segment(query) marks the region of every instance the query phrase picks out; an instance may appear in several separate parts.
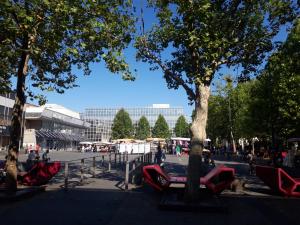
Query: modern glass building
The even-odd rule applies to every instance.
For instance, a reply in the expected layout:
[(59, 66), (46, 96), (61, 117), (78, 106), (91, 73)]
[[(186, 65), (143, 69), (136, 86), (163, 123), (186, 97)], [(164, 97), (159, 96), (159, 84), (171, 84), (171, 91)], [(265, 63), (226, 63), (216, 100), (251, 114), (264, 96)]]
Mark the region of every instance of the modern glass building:
[(183, 107), (172, 107), (168, 104), (154, 104), (149, 107), (140, 107), (128, 108), (124, 107), (108, 108), (89, 108), (85, 109), (85, 112), (80, 114), (81, 119), (91, 124), (90, 128), (86, 129), (85, 135), (88, 140), (93, 142), (100, 141), (108, 141), (111, 137), (111, 129), (116, 113), (122, 108), (129, 113), (131, 120), (135, 126), (139, 120), (142, 116), (146, 117), (150, 124), (150, 128), (154, 126), (157, 119), (160, 114), (164, 116), (172, 133), (176, 123), (179, 116), (184, 115)]

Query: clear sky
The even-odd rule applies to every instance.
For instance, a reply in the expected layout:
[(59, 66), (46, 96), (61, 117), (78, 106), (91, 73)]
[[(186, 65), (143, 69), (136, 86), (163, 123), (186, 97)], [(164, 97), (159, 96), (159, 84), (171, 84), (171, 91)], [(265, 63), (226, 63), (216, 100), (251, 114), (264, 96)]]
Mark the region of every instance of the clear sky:
[[(150, 72), (148, 63), (136, 62), (135, 59), (135, 51), (133, 47), (129, 47), (125, 53), (128, 62), (132, 70), (137, 69), (136, 79), (134, 82), (128, 81), (123, 81), (120, 75), (111, 73), (106, 69), (104, 64), (100, 63), (91, 65), (92, 72), (90, 76), (84, 77), (81, 71), (74, 71), (78, 76), (77, 84), (81, 87), (67, 90), (64, 94), (59, 94), (52, 92), (43, 93), (47, 96), (48, 102), (62, 105), (72, 110), (79, 112), (83, 112), (85, 108), (96, 107), (132, 107), (149, 106), (155, 103), (165, 104), (169, 104), (172, 106), (182, 106), (186, 115), (190, 117), (193, 107), (194, 106), (190, 106), (185, 92), (181, 86), (178, 90), (168, 89), (165, 81), (160, 70)], [(155, 22), (153, 10), (148, 9), (144, 9), (144, 18), (146, 28)], [(286, 33), (283, 29), (276, 39), (278, 40), (282, 40), (286, 38)], [(231, 70), (223, 69), (222, 74), (234, 73)], [(137, 5), (138, 9), (141, 6)]]
[[(131, 46), (124, 52), (129, 65), (132, 70), (137, 69), (136, 79), (134, 82), (122, 80), (121, 75), (110, 73), (105, 67), (104, 63), (100, 63), (91, 65), (92, 72), (90, 76), (82, 77), (82, 72), (77, 70), (75, 71), (78, 76), (77, 84), (80, 86), (72, 89), (66, 90), (64, 94), (58, 94), (54, 92), (43, 92), (47, 97), (49, 103), (53, 103), (62, 105), (68, 108), (79, 112), (83, 112), (85, 108), (94, 107), (128, 107), (149, 106), (156, 103), (166, 104), (170, 104), (170, 106), (182, 106), (186, 115), (190, 116), (193, 108), (189, 103), (185, 92), (181, 87), (177, 90), (172, 89), (168, 89), (161, 71), (150, 71), (148, 63), (136, 62), (135, 57), (135, 49)], [(144, 17), (146, 29), (152, 25), (155, 21), (153, 10), (144, 7)], [(137, 14), (140, 14), (140, 7), (147, 1), (136, 0), (135, 4), (137, 8)], [(140, 26), (136, 28), (139, 30)]]

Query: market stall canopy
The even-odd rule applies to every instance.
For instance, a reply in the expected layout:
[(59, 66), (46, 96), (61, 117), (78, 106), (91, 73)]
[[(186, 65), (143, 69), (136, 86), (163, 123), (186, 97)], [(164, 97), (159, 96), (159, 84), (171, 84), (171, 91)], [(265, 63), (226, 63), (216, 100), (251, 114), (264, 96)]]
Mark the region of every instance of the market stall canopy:
[(171, 140), (178, 141), (190, 141), (190, 138), (178, 137), (174, 137), (172, 138), (171, 139)]
[(78, 143), (81, 145), (92, 145), (94, 143), (92, 142), (83, 141)]

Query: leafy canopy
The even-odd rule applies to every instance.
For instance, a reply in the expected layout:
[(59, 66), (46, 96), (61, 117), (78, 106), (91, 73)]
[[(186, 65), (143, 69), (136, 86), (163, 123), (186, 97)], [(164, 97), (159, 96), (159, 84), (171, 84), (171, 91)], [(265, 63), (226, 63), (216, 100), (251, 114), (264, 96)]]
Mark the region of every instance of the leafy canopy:
[(175, 135), (178, 137), (186, 137), (186, 138), (190, 136), (189, 129), (189, 125), (186, 121), (185, 117), (182, 115), (177, 119), (174, 130), (175, 131)]
[(137, 125), (136, 131), (136, 135), (135, 135), (137, 139), (144, 140), (149, 137), (150, 137), (150, 126), (148, 121), (146, 117), (144, 116), (142, 116), (139, 121)]
[[(280, 49), (270, 57), (270, 59), (265, 69), (259, 77), (259, 81), (256, 89), (254, 93), (254, 101), (252, 106), (253, 110), (253, 114), (255, 118), (260, 118), (260, 123), (265, 123), (266, 132), (272, 132), (283, 139), (299, 135), (300, 131), (300, 64), (299, 60), (300, 56), (300, 20), (298, 18), (286, 41)], [(263, 120), (257, 107), (259, 105), (260, 105), (259, 109), (265, 111), (265, 120)]]
[[(84, 75), (88, 75), (91, 71), (89, 65), (92, 62), (98, 62), (103, 59), (107, 68), (112, 72), (116, 73), (121, 72), (124, 79), (132, 79), (128, 66), (121, 53), (132, 39), (131, 35), (134, 30), (134, 24), (130, 0), (84, 0), (74, 0), (70, 1), (62, 0), (1, 0), (0, 6), (0, 92), (10, 91), (12, 88), (12, 83), (13, 79), (16, 75), (22, 53), (29, 53), (28, 71), (28, 75), (31, 85), (44, 91), (56, 91), (63, 94), (65, 88), (66, 89), (74, 87), (77, 76), (72, 70), (73, 66), (84, 71)], [(32, 97), (34, 96), (32, 89), (27, 89), (27, 93)]]
[(242, 69), (242, 77), (246, 77), (256, 70), (257, 66), (261, 64), (269, 52), (274, 49), (275, 45), (272, 41), (273, 37), (279, 32), (281, 25), (292, 21), (300, 10), (296, 2), (288, 0), (254, 0), (250, 1), (246, 0), (191, 0), (187, 1), (177, 0), (149, 0), (149, 5), (155, 8), (158, 24), (153, 25), (151, 30), (139, 36), (136, 41), (135, 45), (138, 50), (137, 59), (150, 63), (153, 69), (162, 69), (169, 88), (173, 88), (177, 89), (180, 85), (184, 88), (188, 96), (189, 100), (194, 101), (199, 97), (199, 86), (204, 85), (209, 85), (217, 72), (222, 66), (240, 66)]
[(157, 138), (166, 138), (170, 137), (170, 134), (169, 127), (164, 117), (160, 114), (158, 117), (157, 121), (156, 121), (155, 125), (152, 130), (152, 137)]
[(133, 130), (134, 130), (133, 126), (132, 121), (128, 113), (123, 109), (119, 110), (114, 119), (112, 127), (112, 138), (115, 139), (132, 138), (133, 134)]
[(210, 137), (217, 138), (227, 138), (229, 134), (229, 117), (228, 113), (229, 99), (230, 98), (231, 117), (234, 136), (237, 138), (266, 137), (273, 137), (272, 141), (285, 140), (291, 137), (296, 137), (300, 132), (299, 128), (300, 114), (300, 66), (299, 61), (300, 55), (300, 19), (296, 20), (293, 28), (289, 34), (287, 39), (279, 49), (278, 51), (272, 54), (265, 68), (257, 78), (248, 82), (240, 83), (234, 88), (227, 85), (226, 87), (218, 87), (217, 94), (212, 95), (210, 98), (208, 114), (208, 132)]

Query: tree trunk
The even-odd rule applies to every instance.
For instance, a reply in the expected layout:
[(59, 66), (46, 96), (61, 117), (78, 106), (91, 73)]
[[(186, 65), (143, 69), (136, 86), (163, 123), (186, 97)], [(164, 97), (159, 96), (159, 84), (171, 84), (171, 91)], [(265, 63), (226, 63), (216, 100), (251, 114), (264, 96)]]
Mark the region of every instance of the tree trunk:
[(185, 192), (185, 201), (190, 202), (197, 201), (200, 197), (199, 193), (200, 179), (201, 175), (203, 175), (202, 166), (202, 153), (204, 140), (206, 139), (206, 128), (208, 112), (208, 101), (210, 93), (210, 89), (209, 85), (201, 85), (197, 88), (196, 95), (197, 93), (195, 104), (195, 116), (191, 128), (192, 137), (191, 144), (191, 149), (189, 157), (188, 172), (187, 182)]
[[(23, 112), (25, 103), (25, 78), (27, 73), (28, 67), (29, 55), (28, 51), (23, 51), (19, 64), (17, 75), (17, 86), (15, 102), (13, 109), (10, 137), (10, 144), (7, 157), (6, 164), (6, 179), (5, 183), (7, 192), (15, 192), (17, 189), (17, 164), (19, 149), (19, 142), (21, 137), (22, 119)], [(28, 38), (24, 38), (23, 49), (27, 50), (29, 45)]]

